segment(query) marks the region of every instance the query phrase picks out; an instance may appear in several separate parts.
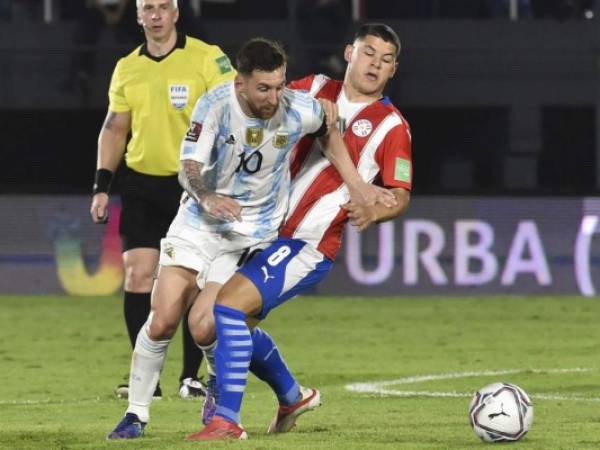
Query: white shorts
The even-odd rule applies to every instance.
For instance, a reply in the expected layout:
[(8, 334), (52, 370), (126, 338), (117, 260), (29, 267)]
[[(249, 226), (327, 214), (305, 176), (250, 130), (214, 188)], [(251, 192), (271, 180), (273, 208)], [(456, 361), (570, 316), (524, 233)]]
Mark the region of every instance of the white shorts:
[(267, 239), (258, 239), (231, 232), (223, 233), (205, 230), (199, 230), (181, 223), (173, 222), (165, 238), (161, 239), (161, 249), (159, 262), (160, 266), (177, 266), (187, 268), (197, 272), (197, 281), (199, 288), (203, 288), (206, 282), (216, 282), (223, 284), (228, 280), (250, 255), (258, 249), (263, 249), (276, 238), (276, 231)]

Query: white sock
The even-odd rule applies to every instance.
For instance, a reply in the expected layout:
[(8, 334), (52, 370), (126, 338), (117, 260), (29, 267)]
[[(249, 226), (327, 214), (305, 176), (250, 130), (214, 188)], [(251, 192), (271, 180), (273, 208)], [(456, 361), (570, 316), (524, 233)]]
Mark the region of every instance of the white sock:
[(197, 345), (203, 351), (207, 367), (207, 372), (209, 376), (216, 376), (215, 363), (215, 350), (217, 343), (216, 339), (214, 342), (206, 346)]
[(168, 345), (171, 340), (154, 341), (149, 338), (147, 329), (149, 321), (141, 328), (136, 340), (136, 343), (132, 357), (129, 382), (129, 395), (128, 393), (129, 406), (126, 412), (136, 414), (142, 422), (148, 422), (150, 406), (154, 392), (158, 383), (159, 377), (166, 357)]

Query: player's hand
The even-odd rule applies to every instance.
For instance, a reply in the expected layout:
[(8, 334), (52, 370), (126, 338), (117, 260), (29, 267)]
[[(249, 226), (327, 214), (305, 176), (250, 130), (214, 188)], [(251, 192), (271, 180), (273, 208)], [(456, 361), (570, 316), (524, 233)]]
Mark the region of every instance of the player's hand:
[(374, 205), (357, 205), (349, 202), (341, 206), (347, 211), (349, 220), (351, 224), (357, 227), (358, 231), (362, 231), (366, 229), (371, 224), (376, 222), (378, 217), (375, 209)]
[(108, 209), (109, 197), (107, 193), (99, 192), (93, 196), (90, 212), (94, 223), (100, 224), (104, 224), (108, 222)]
[(318, 100), (322, 107), (325, 115), (327, 130), (329, 132), (337, 127), (338, 116), (339, 117), (337, 104), (330, 101), (326, 99), (320, 98)]
[(397, 200), (394, 194), (390, 190), (361, 181), (352, 186), (348, 186), (350, 197), (350, 202), (356, 205), (371, 206), (380, 203), (387, 207), (393, 207), (397, 206)]
[(240, 204), (235, 200), (229, 197), (212, 193), (205, 196), (200, 203), (203, 209), (211, 216), (217, 219), (229, 222), (236, 220), (240, 223), (242, 221)]

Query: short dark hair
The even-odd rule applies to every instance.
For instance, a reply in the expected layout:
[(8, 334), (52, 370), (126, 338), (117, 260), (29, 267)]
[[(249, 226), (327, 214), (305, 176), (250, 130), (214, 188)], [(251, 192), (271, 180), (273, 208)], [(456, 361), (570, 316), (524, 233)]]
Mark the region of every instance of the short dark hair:
[(396, 48), (396, 58), (400, 54), (401, 48), (401, 42), (396, 32), (392, 28), (385, 24), (381, 23), (376, 23), (365, 23), (360, 26), (355, 35), (355, 40), (364, 38), (367, 36), (375, 36), (381, 38), (384, 42), (392, 43)]
[(254, 70), (272, 72), (287, 64), (287, 56), (284, 49), (279, 43), (261, 37), (251, 39), (244, 43), (236, 55), (236, 63), (238, 72), (245, 75), (251, 75)]

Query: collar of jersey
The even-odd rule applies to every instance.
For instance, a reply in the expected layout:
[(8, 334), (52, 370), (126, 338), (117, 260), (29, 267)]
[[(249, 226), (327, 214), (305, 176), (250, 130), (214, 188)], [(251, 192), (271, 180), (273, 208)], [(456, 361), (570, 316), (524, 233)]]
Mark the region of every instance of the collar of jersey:
[(186, 37), (184, 34), (178, 33), (176, 43), (174, 47), (166, 54), (162, 56), (158, 57), (152, 55), (148, 52), (147, 45), (146, 41), (140, 48), (139, 52), (139, 56), (145, 56), (149, 58), (154, 61), (159, 62), (167, 57), (174, 51), (178, 48), (182, 49), (185, 48), (186, 42)]

